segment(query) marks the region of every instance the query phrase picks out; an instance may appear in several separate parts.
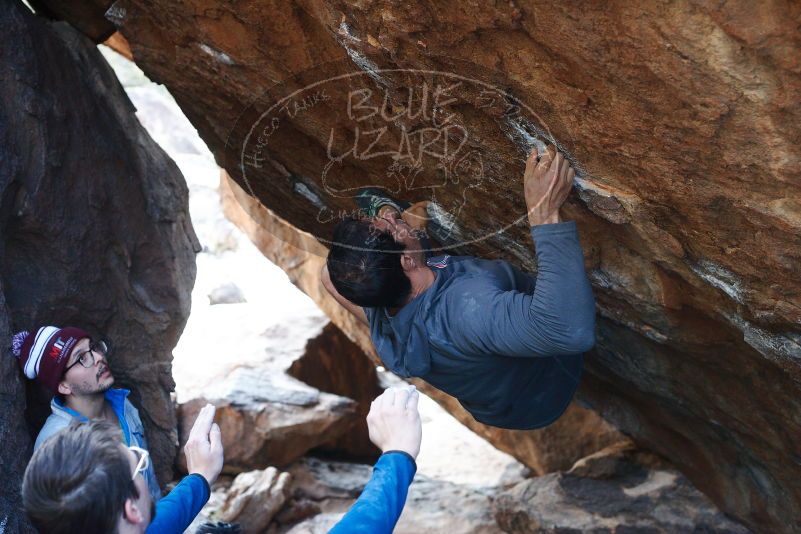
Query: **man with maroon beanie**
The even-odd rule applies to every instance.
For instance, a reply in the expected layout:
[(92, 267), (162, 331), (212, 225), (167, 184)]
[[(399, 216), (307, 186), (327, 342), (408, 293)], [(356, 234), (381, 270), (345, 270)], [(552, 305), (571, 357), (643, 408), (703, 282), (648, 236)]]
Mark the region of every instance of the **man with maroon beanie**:
[[(39, 433), (34, 446), (35, 451), (51, 436), (67, 426), (73, 421), (106, 420), (119, 427), (125, 445), (148, 449), (142, 424), (138, 412), (128, 399), (129, 390), (112, 387), (114, 380), (107, 361), (108, 347), (104, 341), (93, 341), (87, 332), (75, 327), (60, 328), (53, 326), (44, 326), (33, 332), (22, 331), (14, 335), (12, 341), (12, 351), (17, 358), (23, 372), (28, 379), (35, 380), (54, 395), (51, 404), (52, 413)], [(160, 499), (161, 493), (152, 464), (144, 472), (149, 491), (155, 500)]]

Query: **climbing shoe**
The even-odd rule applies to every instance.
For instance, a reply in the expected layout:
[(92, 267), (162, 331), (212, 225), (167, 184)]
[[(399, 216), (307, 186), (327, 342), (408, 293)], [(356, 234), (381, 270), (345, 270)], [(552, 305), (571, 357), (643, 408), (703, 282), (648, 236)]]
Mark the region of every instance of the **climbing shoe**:
[(411, 205), (409, 202), (396, 200), (391, 197), (386, 190), (375, 187), (367, 187), (359, 190), (355, 198), (356, 204), (360, 211), (365, 217), (372, 218), (376, 217), (382, 207), (389, 206), (401, 213)]

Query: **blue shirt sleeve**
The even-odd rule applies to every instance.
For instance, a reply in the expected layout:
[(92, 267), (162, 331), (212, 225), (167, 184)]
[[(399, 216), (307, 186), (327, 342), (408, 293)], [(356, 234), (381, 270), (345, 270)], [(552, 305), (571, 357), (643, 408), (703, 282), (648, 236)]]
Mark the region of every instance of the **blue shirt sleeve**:
[(595, 343), (595, 304), (590, 283), (585, 270), (583, 254), (580, 246), (575, 221), (561, 223), (540, 225), (530, 229), (536, 248), (538, 270), (535, 284), (532, 293), (528, 283), (524, 287), (505, 292), (489, 281), (476, 280), (470, 289), (471, 297), (482, 304), (472, 314), (460, 309), (461, 320), (452, 322), (453, 333), (451, 337), (465, 352), (493, 354), (515, 357), (545, 357), (575, 354), (590, 350)]
[(416, 471), (416, 464), (409, 454), (399, 451), (388, 451), (381, 456), (375, 465), (372, 476), (358, 499), (343, 518), (330, 530), (329, 534), (363, 533), (368, 534), (388, 534), (392, 532), (404, 507), (409, 487)]
[(156, 514), (146, 531), (147, 534), (181, 534), (187, 529), (209, 499), (210, 495), (210, 488), (205, 478), (198, 474), (190, 474), (182, 479), (176, 487), (167, 495), (160, 499), (156, 507)]

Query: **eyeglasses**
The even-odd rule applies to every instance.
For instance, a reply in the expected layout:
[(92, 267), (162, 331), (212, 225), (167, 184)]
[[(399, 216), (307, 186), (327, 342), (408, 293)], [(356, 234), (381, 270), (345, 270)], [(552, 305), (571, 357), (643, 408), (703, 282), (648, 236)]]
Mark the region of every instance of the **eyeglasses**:
[(138, 474), (142, 473), (148, 469), (150, 461), (149, 460), (149, 452), (146, 450), (139, 447), (133, 446), (127, 447), (138, 457), (138, 461), (135, 469), (132, 476), (132, 480), (134, 480)]
[(83, 352), (77, 357), (76, 361), (65, 368), (64, 374), (76, 365), (80, 363), (84, 368), (91, 368), (95, 363), (95, 353), (102, 354), (105, 359), (109, 352), (108, 344), (104, 340), (94, 341), (90, 341), (90, 346), (89, 350)]

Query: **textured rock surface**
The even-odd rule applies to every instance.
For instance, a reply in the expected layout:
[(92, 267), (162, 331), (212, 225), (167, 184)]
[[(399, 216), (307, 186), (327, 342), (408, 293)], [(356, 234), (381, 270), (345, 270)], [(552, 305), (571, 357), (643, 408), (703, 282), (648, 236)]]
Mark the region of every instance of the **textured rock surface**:
[[(568, 474), (556, 473), (527, 480), (496, 496), (494, 503), (495, 517), (503, 531), (517, 534), (571, 532), (639, 532), (671, 534), (681, 532), (694, 532), (736, 534), (748, 534), (749, 530), (721, 514), (713, 504), (676, 471), (664, 468), (647, 468), (619, 454), (612, 453), (613, 458), (597, 457), (583, 466), (585, 472), (603, 476), (592, 478)], [(590, 463), (602, 463), (602, 466), (590, 467)]]
[[(718, 504), (752, 524), (777, 531), (801, 522), (800, 439), (801, 277), (800, 135), (801, 101), (800, 5), (776, 0), (754, 6), (742, 0), (723, 3), (685, 1), (652, 4), (562, 3), (557, 5), (533, 0), (459, 7), (454, 4), (288, 1), (227, 3), (211, 0), (172, 2), (120, 0), (107, 13), (131, 46), (135, 60), (151, 77), (167, 85), (221, 163), (243, 184), (242, 168), (259, 200), (296, 227), (327, 238), (336, 213), (353, 209), (346, 190), (366, 182), (409, 186), (411, 172), (424, 189), (398, 192), (413, 201), (434, 195), (429, 185), (442, 182), (436, 162), (390, 168), (390, 158), (347, 153), (357, 126), (346, 115), (342, 87), (284, 109), (279, 136), (254, 136), (260, 146), (240, 168), (245, 137), (264, 110), (295, 89), (334, 74), (358, 71), (351, 88), (388, 89), (391, 114), (402, 115), (408, 87), (421, 84), (379, 69), (396, 67), (441, 70), (486, 81), (529, 106), (518, 115), (504, 114), (505, 100), (488, 104), (478, 90), (462, 86), (446, 109), (450, 124), (470, 131), (470, 158), (446, 187), (436, 191), (436, 201), (447, 211), (463, 206), (456, 219), (461, 237), (491, 236), (456, 251), (510, 259), (523, 267), (534, 268), (527, 229), (517, 224), (493, 233), (523, 211), (519, 183), (525, 151), (537, 137), (557, 140), (579, 169), (578, 191), (565, 212), (578, 220), (600, 312), (598, 353), (589, 362), (584, 397), (639, 441), (667, 455)], [(412, 112), (386, 124), (390, 132), (369, 150), (401, 152), (403, 132), (425, 123)], [(349, 155), (327, 169), (335, 172), (323, 179), (331, 128), (337, 130), (332, 155)], [(93, 14), (66, 13), (72, 19), (101, 18), (107, 4)]]
[(313, 448), (338, 438), (351, 426), (356, 418), (356, 403), (350, 399), (320, 392), (271, 368), (254, 369), (239, 368), (207, 390), (202, 397), (193, 399), (179, 406), (179, 432), (183, 446), (200, 409), (209, 402), (217, 407), (216, 421), (220, 425), (225, 453), (224, 473), (234, 473), (265, 468), (272, 465), (284, 465), (297, 459)]
[[(291, 477), (291, 483), (282, 486), (280, 478), (266, 479), (274, 496), (268, 500), (271, 514), (279, 508), (275, 505), (286, 495), (285, 502), (266, 529), (252, 532), (307, 534), (326, 533), (352, 505), (361, 493), (372, 472), (372, 465), (325, 460), (307, 456), (292, 464), (281, 476)], [(492, 494), (512, 485), (496, 486), (479, 486), (454, 482), (435, 477), (429, 477), (418, 472), (410, 489), (406, 506), (394, 532), (401, 534), (425, 532), (448, 532), (452, 534), (495, 534), (501, 532), (494, 518), (492, 506)], [(248, 490), (244, 486), (244, 482), (261, 475), (245, 473), (237, 477), (243, 485), (240, 490), (225, 475), (215, 484), (210, 500), (194, 523), (193, 528), (205, 521), (216, 521), (226, 518), (224, 508), (227, 503), (235, 503), (239, 494), (248, 495)]]
[[(491, 498), (488, 492), (465, 486), (418, 475), (410, 488), (406, 505), (394, 531), (398, 534), (426, 532), (449, 532), (453, 534), (493, 534), (501, 532), (492, 515)], [(293, 478), (292, 498), (298, 501), (316, 503), (320, 513), (291, 527), (288, 531), (294, 534), (313, 533), (326, 533), (352, 504), (370, 478), (372, 471), (371, 466), (366, 465), (324, 461), (312, 458), (306, 458), (289, 468)]]
[(89, 0), (81, 2), (54, 2), (35, 0), (30, 0), (28, 4), (35, 8), (37, 14), (56, 19), (68, 19), (73, 21), (74, 26), (94, 41), (101, 42), (112, 36), (117, 31), (113, 24), (101, 16), (111, 3), (107, 0)]
[[(2, 400), (0, 438), (2, 444), (3, 502), (14, 501), (24, 463), (31, 454), (21, 418), (26, 399), (18, 369), (7, 352), (10, 332), (46, 324), (75, 325), (112, 340), (110, 363), (119, 386), (132, 388), (132, 401), (139, 407), (158, 474), (163, 482), (171, 475), (177, 437), (175, 416), (169, 394), (174, 385), (170, 373), (171, 352), (188, 316), (190, 291), (195, 275), (194, 254), (197, 244), (187, 212), (187, 190), (179, 170), (141, 127), (117, 79), (92, 42), (64, 22), (52, 24), (33, 16), (21, 2), (3, 2), (0, 8), (0, 150), (3, 162), (0, 166), (0, 278), (2, 282)], [(28, 385), (28, 420), (30, 431), (36, 433), (49, 409), (47, 398), (32, 385)], [(13, 533), (14, 520), (4, 525)]]
[(328, 323), (319, 337), (309, 341), (304, 356), (293, 363), (289, 370), (288, 374), (322, 391), (346, 397), (357, 402), (357, 417), (351, 426), (334, 442), (327, 444), (324, 448), (341, 459), (349, 457), (366, 461), (375, 460), (381, 451), (370, 442), (366, 422), (372, 401), (383, 392), (374, 365), (360, 348), (354, 343), (333, 323)]
[(516, 431), (498, 428), (480, 424), (471, 418), (453, 397), (447, 396), (416, 379), (415, 383), (436, 398), (440, 404), (475, 432), (486, 439), (496, 447), (514, 456), (529, 467), (537, 475), (568, 469), (577, 460), (611, 445), (627, 443), (630, 441), (595, 413), (573, 402), (559, 420), (545, 428), (534, 431)]
[[(344, 348), (342, 332), (327, 327), (331, 323), (313, 304), (288, 283), (273, 279), (275, 283), (265, 288), (243, 284), (249, 302), (209, 306), (204, 287), (195, 287), (194, 293), (202, 302), (196, 302), (184, 335), (176, 348), (175, 375), (181, 378), (176, 390), (179, 407), (179, 432), (183, 444), (200, 408), (210, 401), (218, 407), (217, 420), (221, 427), (225, 452), (225, 472), (232, 473), (283, 465), (295, 460), (309, 450), (341, 437), (359, 422), (358, 403), (347, 398), (323, 392), (289, 375), (288, 370), (299, 360), (315, 361), (319, 350), (327, 354), (329, 345)], [(249, 273), (236, 271), (234, 266), (215, 256), (221, 263), (219, 272), (236, 277)], [(262, 259), (255, 249), (252, 256), (232, 256), (233, 263), (240, 257), (239, 265)], [(263, 306), (265, 297), (283, 302), (283, 306)], [(201, 283), (214, 288), (217, 279), (208, 275)], [(214, 254), (205, 252), (198, 257), (208, 262)]]
[[(266, 256), (285, 270), (296, 285), (314, 299), (326, 314), (378, 363), (378, 359), (369, 337), (368, 329), (335, 301), (321, 285), (319, 273), (324, 263), (325, 249), (311, 235), (297, 230), (250, 197), (223, 172), (220, 187), (224, 209), (227, 217), (246, 233)], [(556, 423), (542, 430), (525, 432), (500, 429), (477, 423), (455, 399), (419, 380), (412, 380), (421, 390), (434, 399), (473, 431), (530, 467), (537, 475), (569, 468), (575, 461), (614, 443), (627, 440), (622, 435), (593, 412), (574, 403)], [(326, 367), (335, 367), (337, 362), (327, 362)]]
[(25, 391), (19, 369), (14, 359), (8, 352), (7, 346), (13, 334), (10, 329), (8, 310), (5, 301), (2, 282), (0, 285), (0, 337), (4, 344), (0, 358), (0, 431), (0, 435), (3, 445), (0, 451), (0, 474), (5, 482), (4, 490), (0, 494), (0, 532), (15, 532), (26, 533), (35, 531), (20, 511), (22, 507), (20, 495), (20, 487), (32, 444), (23, 416), (25, 408)]
[(238, 523), (245, 534), (262, 532), (266, 529), (273, 517), (282, 507), (286, 501), (290, 490), (291, 477), (286, 473), (279, 472), (275, 468), (271, 467), (261, 471), (252, 471), (238, 475), (227, 492), (225, 501), (219, 513), (220, 518), (224, 521)]

